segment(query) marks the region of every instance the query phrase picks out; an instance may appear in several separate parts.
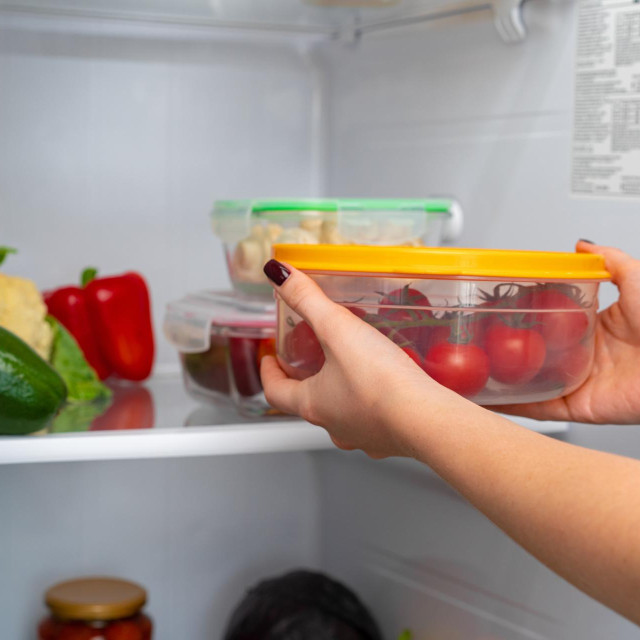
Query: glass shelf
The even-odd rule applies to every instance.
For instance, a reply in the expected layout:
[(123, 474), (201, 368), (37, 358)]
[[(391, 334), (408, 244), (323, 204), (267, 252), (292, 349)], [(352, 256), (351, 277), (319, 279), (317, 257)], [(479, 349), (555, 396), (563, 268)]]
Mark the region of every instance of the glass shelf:
[[(117, 388), (112, 405), (100, 416), (87, 422), (68, 420), (64, 429), (58, 424), (50, 433), (19, 437), (0, 437), (0, 464), (44, 462), (207, 456), (332, 449), (333, 445), (325, 430), (311, 425), (297, 418), (282, 416), (251, 418), (240, 416), (233, 405), (200, 405), (186, 394), (179, 375), (157, 375), (143, 385), (124, 385)], [(523, 426), (544, 433), (557, 433), (568, 430), (568, 423), (542, 422), (520, 418), (510, 418)]]
[(124, 385), (116, 389), (112, 405), (99, 417), (86, 420), (69, 416), (64, 425), (57, 422), (49, 433), (18, 437), (0, 437), (0, 464), (39, 462), (230, 455), (237, 454), (327, 449), (333, 446), (326, 432), (298, 419), (284, 416), (249, 418), (240, 416), (233, 405), (200, 405), (186, 394), (179, 375), (157, 375), (143, 385)]

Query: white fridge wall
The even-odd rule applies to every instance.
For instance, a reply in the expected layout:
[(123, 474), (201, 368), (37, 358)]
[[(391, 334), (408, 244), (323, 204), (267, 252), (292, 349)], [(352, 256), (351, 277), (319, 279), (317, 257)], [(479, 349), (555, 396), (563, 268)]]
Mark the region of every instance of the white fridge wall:
[(147, 587), (151, 599), (146, 609), (157, 624), (154, 640), (218, 640), (230, 613), (251, 584), (294, 568), (316, 566), (318, 561), (317, 485), (316, 468), (308, 454), (294, 453), (173, 460), (27, 465), (0, 468), (0, 503), (3, 517), (0, 532), (0, 610), (3, 640), (34, 640), (38, 620), (46, 612), (41, 600), (45, 589), (60, 580), (81, 575), (114, 575), (138, 581)]
[(233, 38), (188, 40), (155, 38), (152, 26), (147, 37), (116, 35), (108, 22), (86, 34), (5, 27), (0, 20), (0, 244), (18, 247), (21, 253), (7, 261), (2, 271), (32, 277), (43, 289), (77, 282), (82, 268), (95, 264), (105, 275), (135, 268), (147, 277), (151, 290), (158, 348), (158, 364), (177, 363), (175, 351), (160, 334), (165, 302), (200, 288), (227, 288), (229, 283), (221, 245), (210, 229), (208, 215), (215, 198), (311, 195), (315, 187), (312, 154), (315, 76), (295, 47), (279, 43), (249, 44)]
[[(632, 640), (637, 637), (637, 627), (576, 590), (531, 557), (425, 467), (408, 460), (371, 461), (361, 454), (317, 454), (320, 473), (323, 568), (353, 587), (376, 614), (387, 640), (395, 640), (404, 628), (412, 629), (415, 640), (600, 640), (606, 638)], [(611, 448), (620, 452), (639, 451), (637, 435), (627, 429), (613, 434), (620, 446)], [(587, 436), (585, 444), (599, 445)]]
[[(577, 2), (538, 0), (524, 5), (529, 34), (523, 44), (507, 46), (496, 37), (489, 13), (368, 37), (354, 46), (328, 47), (323, 50), (330, 96), (327, 190), (331, 195), (388, 197), (451, 194), (460, 200), (466, 214), (461, 246), (525, 249), (571, 250), (579, 236), (618, 246), (640, 257), (638, 202), (575, 199), (570, 196), (571, 131), (573, 100), (573, 68)], [(389, 638), (395, 638), (404, 626), (414, 628), (416, 640), (435, 638), (450, 640), (482, 640), (635, 638), (637, 628), (575, 590), (526, 554), (428, 471), (411, 466), (400, 474), (395, 463), (354, 462), (354, 456), (320, 457), (324, 560), (326, 568), (354, 585), (376, 610)], [(615, 428), (574, 425), (563, 440), (640, 458), (640, 430), (636, 427)], [(605, 287), (600, 301), (607, 305), (615, 293), (611, 285)]]

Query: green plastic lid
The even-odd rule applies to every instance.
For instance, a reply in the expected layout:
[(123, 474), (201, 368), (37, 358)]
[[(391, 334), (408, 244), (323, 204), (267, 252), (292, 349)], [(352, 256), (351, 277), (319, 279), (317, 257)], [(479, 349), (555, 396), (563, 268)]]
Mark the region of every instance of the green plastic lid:
[(247, 236), (252, 226), (261, 220), (268, 222), (284, 224), (294, 224), (309, 217), (337, 220), (340, 234), (347, 242), (377, 242), (367, 237), (377, 235), (375, 229), (392, 222), (396, 228), (393, 244), (401, 244), (422, 235), (434, 221), (452, 217), (452, 212), (455, 202), (449, 199), (372, 199), (344, 198), (304, 199), (262, 199), (220, 200), (215, 202), (212, 214), (213, 231), (226, 242), (238, 242)]
[(255, 213), (279, 211), (309, 211), (311, 210), (329, 212), (334, 212), (338, 210), (337, 200), (326, 200), (306, 199), (304, 200), (262, 200), (254, 201), (252, 205), (252, 211)]
[(451, 200), (441, 199), (432, 199), (428, 200), (418, 199), (303, 199), (299, 200), (257, 200), (252, 203), (252, 209), (253, 213), (279, 211), (312, 211), (335, 212), (341, 209), (387, 210), (413, 210), (438, 213), (448, 213), (451, 206)]

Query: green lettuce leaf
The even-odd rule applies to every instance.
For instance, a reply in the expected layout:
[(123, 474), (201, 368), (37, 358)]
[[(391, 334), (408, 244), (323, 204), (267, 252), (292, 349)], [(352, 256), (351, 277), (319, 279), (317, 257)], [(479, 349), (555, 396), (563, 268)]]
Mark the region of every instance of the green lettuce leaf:
[(80, 347), (70, 333), (52, 316), (47, 316), (47, 320), (52, 327), (54, 334), (50, 363), (55, 368), (65, 381), (68, 391), (67, 402), (71, 404), (89, 403), (99, 399), (110, 399), (113, 392), (100, 381), (93, 368), (88, 364)]
[(101, 397), (90, 403), (78, 404), (68, 404), (60, 411), (54, 420), (50, 428), (51, 433), (83, 432), (89, 429), (94, 419), (101, 415), (108, 409), (111, 404), (111, 399), (106, 397)]

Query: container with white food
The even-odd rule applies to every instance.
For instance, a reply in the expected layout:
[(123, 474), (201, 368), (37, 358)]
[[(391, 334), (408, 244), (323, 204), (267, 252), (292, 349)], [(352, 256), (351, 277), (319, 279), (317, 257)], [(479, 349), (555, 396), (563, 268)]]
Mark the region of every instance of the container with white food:
[(451, 199), (303, 199), (299, 200), (224, 200), (216, 201), (212, 214), (212, 225), (215, 233), (223, 240), (230, 275), (234, 289), (250, 297), (272, 298), (272, 291), (261, 269), (270, 258), (273, 244), (315, 245), (320, 244), (338, 245), (345, 244), (391, 246), (437, 246), (448, 236), (452, 235), (460, 224), (461, 216), (459, 205)]

